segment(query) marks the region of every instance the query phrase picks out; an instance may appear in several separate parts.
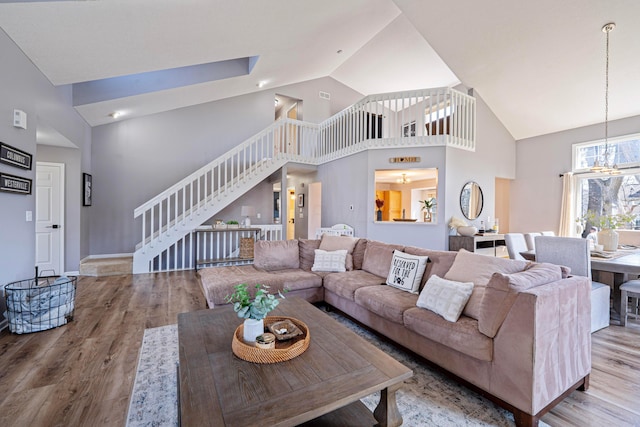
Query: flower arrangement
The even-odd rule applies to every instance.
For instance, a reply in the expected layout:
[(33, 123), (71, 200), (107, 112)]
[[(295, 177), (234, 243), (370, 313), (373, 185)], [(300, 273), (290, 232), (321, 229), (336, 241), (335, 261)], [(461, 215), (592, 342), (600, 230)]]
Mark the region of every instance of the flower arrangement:
[(468, 223), (462, 219), (456, 217), (452, 217), (448, 225), (450, 229), (456, 229), (459, 227), (468, 226)]
[[(255, 286), (257, 290), (253, 301), (251, 299), (247, 284), (239, 284), (234, 287), (235, 290), (233, 294), (225, 297), (225, 301), (229, 303), (234, 303), (233, 308), (239, 318), (260, 320), (265, 318), (268, 313), (277, 307), (279, 302), (275, 295), (268, 293), (269, 286), (259, 284)], [(284, 298), (284, 295), (278, 291), (279, 296)]]
[(423, 210), (430, 210), (434, 207), (435, 207), (437, 203), (435, 198), (432, 198), (428, 199), (422, 200), (419, 202), (423, 204), (422, 209)]

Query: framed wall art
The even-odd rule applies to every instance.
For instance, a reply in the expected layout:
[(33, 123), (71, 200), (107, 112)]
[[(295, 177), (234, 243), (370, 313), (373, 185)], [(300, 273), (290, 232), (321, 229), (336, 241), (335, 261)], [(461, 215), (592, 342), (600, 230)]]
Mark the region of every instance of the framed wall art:
[(0, 173), (0, 191), (18, 194), (28, 195), (31, 194), (32, 188), (32, 180), (28, 178), (25, 178), (4, 173)]
[(19, 168), (28, 170), (32, 170), (32, 155), (28, 153), (4, 143), (0, 142), (0, 162)]
[(83, 173), (83, 206), (92, 206), (92, 175), (87, 173)]
[(297, 198), (297, 206), (300, 207), (304, 207), (304, 194), (299, 194)]

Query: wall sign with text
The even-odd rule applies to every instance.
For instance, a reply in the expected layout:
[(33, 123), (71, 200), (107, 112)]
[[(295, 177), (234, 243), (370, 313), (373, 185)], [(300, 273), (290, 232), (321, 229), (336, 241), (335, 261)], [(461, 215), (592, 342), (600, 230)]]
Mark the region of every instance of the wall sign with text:
[(32, 168), (32, 155), (28, 153), (6, 144), (0, 142), (0, 162), (16, 167), (24, 169), (31, 170)]
[(0, 172), (0, 191), (13, 193), (18, 194), (23, 194), (27, 195), (31, 194), (32, 183), (32, 179), (25, 178), (3, 173)]

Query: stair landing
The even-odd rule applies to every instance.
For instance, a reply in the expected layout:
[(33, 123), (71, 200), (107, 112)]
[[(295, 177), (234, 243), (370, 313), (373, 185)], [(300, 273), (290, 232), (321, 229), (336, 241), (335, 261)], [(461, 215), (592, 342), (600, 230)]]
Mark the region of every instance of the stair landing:
[(101, 258), (95, 258), (84, 261), (80, 264), (80, 270), (79, 268), (80, 275), (89, 276), (96, 276), (94, 277), (104, 276), (123, 275), (132, 274), (133, 256), (127, 256), (125, 257)]

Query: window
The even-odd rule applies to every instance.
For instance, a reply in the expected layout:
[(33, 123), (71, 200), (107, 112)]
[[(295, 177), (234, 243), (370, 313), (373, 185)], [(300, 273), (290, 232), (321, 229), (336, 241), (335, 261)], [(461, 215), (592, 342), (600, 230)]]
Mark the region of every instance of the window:
[(609, 140), (609, 149), (608, 160), (610, 164), (616, 164), (621, 172), (620, 176), (600, 173), (590, 173), (590, 168), (598, 156), (605, 156), (605, 144), (603, 140), (579, 144), (575, 144), (573, 154), (574, 172), (578, 172), (576, 183), (576, 211), (579, 218), (588, 219), (582, 223), (587, 228), (593, 225), (598, 227), (609, 226), (607, 219), (613, 216), (618, 218), (618, 228), (629, 228), (640, 229), (640, 134), (636, 134)]

